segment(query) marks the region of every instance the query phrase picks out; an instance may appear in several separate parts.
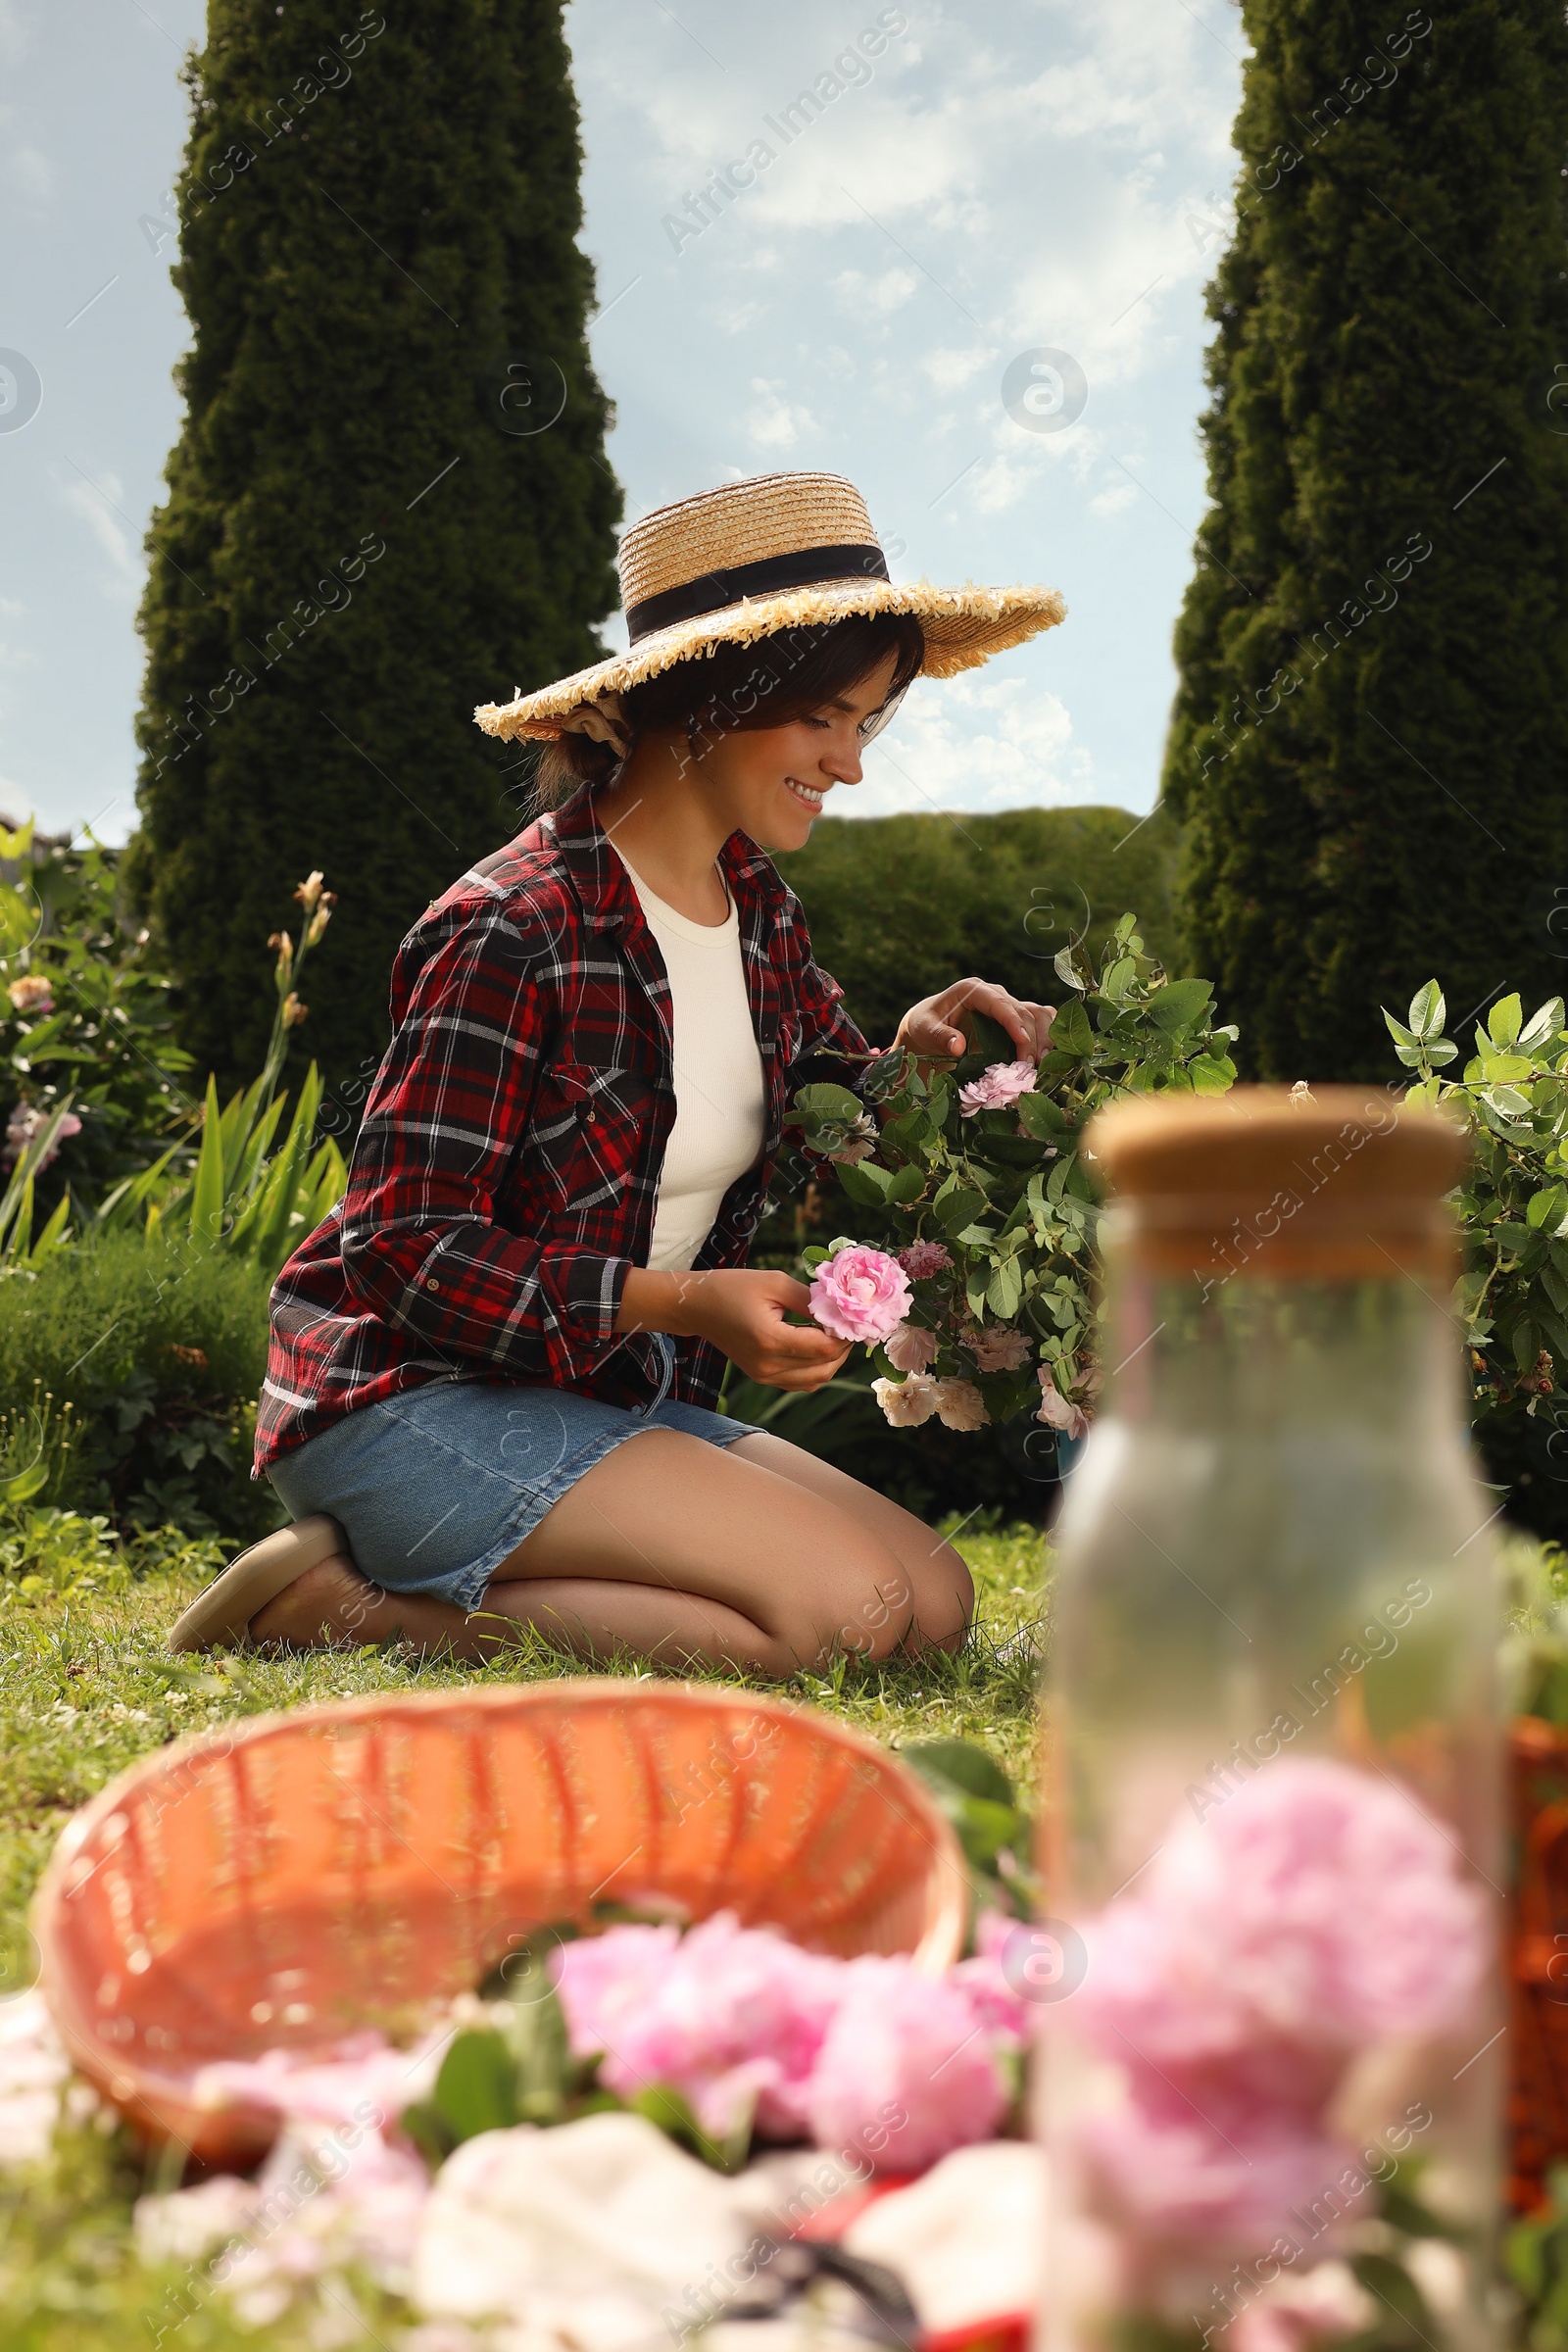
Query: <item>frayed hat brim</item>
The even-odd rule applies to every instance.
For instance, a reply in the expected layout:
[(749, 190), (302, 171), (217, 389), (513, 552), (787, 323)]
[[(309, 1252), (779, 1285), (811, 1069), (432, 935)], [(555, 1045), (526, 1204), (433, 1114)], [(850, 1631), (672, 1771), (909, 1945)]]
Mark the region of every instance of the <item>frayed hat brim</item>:
[(926, 638), (921, 674), (938, 678), (959, 674), (1064, 619), (1066, 604), (1057, 590), (1032, 586), (945, 588), (923, 581), (901, 585), (873, 579), (830, 581), (740, 602), (648, 634), (622, 655), (617, 655), (508, 704), (477, 706), (474, 720), (489, 735), (508, 740), (523, 737), (553, 738), (566, 731), (571, 713), (657, 676), (682, 661), (710, 654), (719, 644), (748, 644), (780, 631), (872, 613), (908, 613), (919, 619)]

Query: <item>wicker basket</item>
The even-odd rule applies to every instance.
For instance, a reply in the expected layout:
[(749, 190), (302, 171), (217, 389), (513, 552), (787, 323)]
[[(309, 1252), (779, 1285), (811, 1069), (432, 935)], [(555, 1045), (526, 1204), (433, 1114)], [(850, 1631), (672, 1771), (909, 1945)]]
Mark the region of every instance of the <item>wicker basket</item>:
[(1520, 2211), (1540, 2203), (1546, 2166), (1568, 2156), (1568, 1730), (1526, 1716), (1511, 1725), (1512, 1808), (1516, 1849), (1510, 1899), (1509, 2043), (1510, 2203)]
[(517, 1937), (552, 1922), (593, 1923), (596, 1904), (651, 1905), (691, 1920), (725, 1909), (833, 1954), (906, 1951), (934, 1972), (957, 1957), (966, 1920), (966, 1877), (956, 1838), (917, 1781), (885, 1750), (824, 1717), (766, 1698), (667, 1684), (583, 1681), (339, 1701), (250, 1721), (166, 1748), (122, 1774), (67, 1826), (44, 1878), (33, 1912), (44, 1990), (74, 2062), (144, 2132), (182, 2141), (208, 2163), (246, 2164), (267, 2148), (276, 2123), (260, 2110), (198, 2108), (191, 2085), (202, 2064), (277, 2045), (318, 2046), (370, 2020), (398, 2028), (431, 2002), (476, 1984)]

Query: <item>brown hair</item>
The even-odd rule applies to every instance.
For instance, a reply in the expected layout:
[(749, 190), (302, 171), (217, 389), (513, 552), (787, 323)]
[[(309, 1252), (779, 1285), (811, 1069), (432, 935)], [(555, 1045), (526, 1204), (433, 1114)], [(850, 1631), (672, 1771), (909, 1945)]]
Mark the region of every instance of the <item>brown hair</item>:
[[(779, 631), (749, 644), (721, 642), (710, 654), (687, 659), (620, 694), (619, 703), (634, 742), (647, 731), (683, 730), (695, 758), (714, 735), (778, 726), (809, 714), (866, 677), (891, 652), (897, 655), (888, 703), (900, 696), (921, 669), (925, 641), (918, 619), (908, 614), (877, 613)], [(622, 761), (612, 746), (569, 731), (544, 745), (532, 775), (535, 809), (557, 808), (585, 785), (591, 790), (610, 781)]]

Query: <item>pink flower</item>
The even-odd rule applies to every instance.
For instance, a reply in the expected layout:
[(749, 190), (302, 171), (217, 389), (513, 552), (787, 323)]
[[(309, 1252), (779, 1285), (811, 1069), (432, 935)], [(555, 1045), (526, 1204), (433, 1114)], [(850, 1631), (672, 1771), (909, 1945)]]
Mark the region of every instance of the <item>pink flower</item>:
[(956, 1431), (972, 1431), (989, 1424), (989, 1414), (981, 1393), (971, 1382), (957, 1378), (945, 1378), (932, 1383), (935, 1405), (944, 1426)]
[(991, 2035), (1019, 2048), (1030, 2038), (1031, 2010), (1006, 1974), (1003, 1961), (1015, 1933), (1029, 1934), (1018, 1920), (989, 1906), (979, 1910), (975, 1924), (976, 1954), (955, 1965), (949, 1972), (949, 1982), (961, 1989), (978, 2021)]
[(220, 2060), (200, 2068), (193, 2090), (198, 2107), (220, 2107), (235, 2103), (268, 2108), (298, 2125), (342, 2125), (365, 2121), (367, 2107), (375, 2110), (377, 2130), (391, 2130), (404, 2109), (432, 2088), (448, 2035), (443, 2032), (430, 2036), (414, 2051), (394, 2048), (379, 2031), (365, 2028), (323, 2050), (274, 2047), (253, 2060)]
[(1007, 1108), (1023, 1095), (1037, 1090), (1037, 1072), (1034, 1063), (1021, 1060), (989, 1065), (978, 1078), (960, 1088), (958, 1099), (963, 1117), (973, 1117), (983, 1110)]
[(838, 1164), (858, 1164), (874, 1151), (879, 1134), (874, 1120), (868, 1113), (862, 1112), (845, 1127), (841, 1140), (824, 1154), (831, 1161)]
[(966, 1318), (959, 1326), (958, 1339), (973, 1356), (979, 1369), (986, 1372), (1003, 1372), (1020, 1369), (1029, 1359), (1029, 1345), (1024, 1335), (1008, 1325), (981, 1326)]
[(927, 1242), (917, 1242), (909, 1245), (899, 1253), (899, 1261), (907, 1275), (916, 1280), (931, 1277), (951, 1268), (953, 1261), (949, 1251), (943, 1245)]
[(1236, 2317), (1233, 2352), (1307, 2352), (1307, 2347), (1322, 2341), (1362, 2334), (1380, 2316), (1374, 2299), (1361, 2287), (1347, 2263), (1335, 2260), (1317, 2264), (1305, 2274), (1283, 2273)]
[(938, 1345), (935, 1333), (905, 1321), (883, 1343), (887, 1356), (897, 1370), (907, 1373), (926, 1372), (936, 1357)]
[(808, 2093), (811, 2133), (819, 2146), (863, 2152), (884, 2171), (920, 2172), (953, 2149), (993, 2136), (1007, 2107), (1007, 2091), (970, 2002), (955, 1984), (923, 1976), (902, 1958), (864, 1957), (848, 1964), (843, 1994), (820, 2049)]
[(874, 1396), (887, 1421), (894, 1427), (917, 1427), (929, 1420), (937, 1409), (937, 1384), (921, 1372), (912, 1372), (899, 1383), (880, 1378), (871, 1383)]
[(49, 1014), (54, 1008), (51, 977), (45, 974), (25, 974), (9, 984), (7, 993), (13, 1007), (21, 1014)]
[(1185, 1806), (1134, 1894), (1113, 1901), (1088, 1932), (1091, 1966), (1076, 2002), (1077, 2026), (1104, 2055), (1121, 2057), (1130, 2043), (1152, 2065), (1167, 2067), (1258, 2054), (1272, 2045), (1342, 2054), (1387, 2038), (1418, 2040), (1460, 2030), (1469, 2019), (1492, 1953), (1489, 1912), (1481, 1889), (1463, 1879), (1454, 1843), (1401, 1788), (1334, 1760), (1285, 1757), (1266, 1765), (1229, 1796), (1216, 1785), (1200, 1821)]
[(1081, 1408), (1064, 1397), (1056, 1387), (1050, 1368), (1042, 1363), (1038, 1375), (1043, 1399), (1035, 1418), (1075, 1440), (1086, 1436), (1089, 1426), (1088, 1418)]
[(1200, 2074), (1173, 2077), (1134, 2064), (1126, 2099), (1116, 2108), (1084, 2116), (1078, 2139), (1096, 2202), (1107, 2217), (1135, 2230), (1139, 2236), (1250, 2249), (1268, 2243), (1285, 2230), (1293, 2207), (1307, 2208), (1332, 2190), (1334, 2212), (1353, 2211), (1366, 2192), (1366, 2175), (1356, 2171), (1357, 2189), (1341, 2185), (1354, 2152), (1326, 2133), (1309, 2110), (1260, 2104), (1251, 2091)]
[(604, 2053), (600, 2073), (607, 2087), (629, 2099), (650, 2082), (667, 2084), (686, 2096), (707, 2131), (722, 2137), (756, 2099), (756, 2129), (764, 2137), (798, 2138), (808, 2127), (808, 2083), (838, 1994), (843, 1963), (804, 1951), (769, 1929), (742, 1930), (732, 1914), (718, 1914), (680, 1937), (675, 1928), (612, 1927), (602, 1936), (564, 1945), (552, 1967), (576, 2054)]
[(874, 1345), (884, 1342), (904, 1319), (911, 1298), (908, 1279), (897, 1260), (882, 1251), (857, 1245), (842, 1250), (819, 1267), (810, 1287), (808, 1307), (820, 1326), (841, 1339)]
[[(15, 1165), (30, 1146), (37, 1135), (48, 1123), (51, 1114), (31, 1104), (20, 1102), (13, 1107), (7, 1122), (5, 1147), (0, 1159), (7, 1166)], [(74, 1113), (68, 1112), (60, 1119), (54, 1141), (33, 1167), (34, 1175), (51, 1165), (57, 1155), (60, 1143), (81, 1132), (81, 1120)]]

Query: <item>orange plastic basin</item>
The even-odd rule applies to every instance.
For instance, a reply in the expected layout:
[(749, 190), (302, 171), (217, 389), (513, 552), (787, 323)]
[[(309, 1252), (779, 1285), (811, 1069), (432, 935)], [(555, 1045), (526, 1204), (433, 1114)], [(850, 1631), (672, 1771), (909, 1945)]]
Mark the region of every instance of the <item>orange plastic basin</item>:
[(552, 1922), (593, 1923), (595, 1903), (650, 1904), (694, 1921), (725, 1909), (828, 1953), (906, 1952), (935, 1973), (958, 1956), (966, 1923), (966, 1876), (955, 1836), (916, 1779), (885, 1750), (828, 1718), (773, 1699), (662, 1683), (585, 1681), (351, 1699), (250, 1720), (168, 1747), (120, 1776), (67, 1825), (33, 1907), (43, 1989), (74, 2064), (145, 2133), (183, 2141), (205, 2162), (244, 2166), (270, 2145), (276, 2120), (257, 2108), (200, 2109), (191, 2086), (201, 2065), (280, 2045), (318, 2047), (368, 2022), (408, 2028), (428, 2004), (476, 1985), (514, 1940)]

